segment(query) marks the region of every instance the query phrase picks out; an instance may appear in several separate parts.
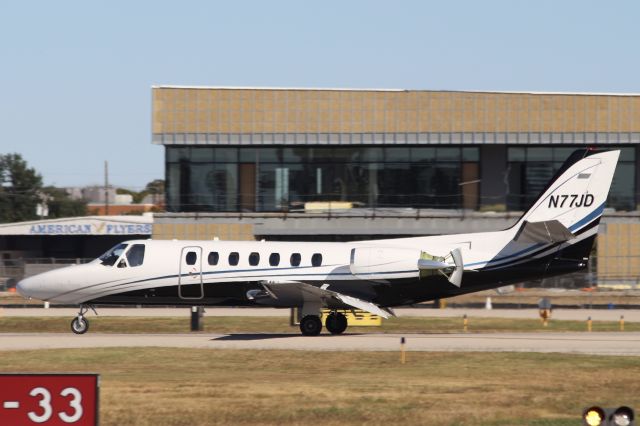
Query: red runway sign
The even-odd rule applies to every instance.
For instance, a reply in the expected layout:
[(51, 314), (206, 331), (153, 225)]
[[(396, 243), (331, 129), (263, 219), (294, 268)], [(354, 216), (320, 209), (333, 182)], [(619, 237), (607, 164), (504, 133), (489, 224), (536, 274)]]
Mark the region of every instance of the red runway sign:
[(34, 425), (57, 426), (62, 425), (89, 426), (98, 425), (98, 405), (99, 375), (95, 374), (0, 374), (0, 424), (13, 426)]

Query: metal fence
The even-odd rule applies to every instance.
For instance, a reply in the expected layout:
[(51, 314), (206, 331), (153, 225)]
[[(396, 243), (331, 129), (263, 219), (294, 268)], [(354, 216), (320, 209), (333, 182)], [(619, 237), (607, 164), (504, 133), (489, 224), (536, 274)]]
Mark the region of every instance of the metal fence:
[(12, 259), (0, 261), (0, 291), (5, 291), (14, 286), (20, 280), (27, 277), (51, 270), (75, 264), (86, 263), (94, 259), (86, 258), (29, 258), (27, 259)]
[[(236, 192), (232, 194), (213, 191), (205, 193), (185, 193), (178, 195), (168, 195), (165, 211), (172, 212), (303, 212), (314, 211), (313, 203), (327, 203), (325, 210), (342, 210), (356, 208), (369, 211), (395, 209), (436, 209), (460, 211), (524, 211), (537, 199), (538, 193), (532, 194), (480, 195), (479, 190), (467, 192), (447, 192), (446, 194), (405, 192), (405, 188), (393, 193), (385, 193), (376, 191), (343, 193), (337, 192), (310, 195), (306, 194), (284, 194), (278, 197), (273, 191), (250, 193)], [(608, 198), (607, 207), (622, 211), (632, 211), (636, 209), (636, 194), (621, 194), (611, 192)], [(478, 185), (474, 180), (470, 186)]]

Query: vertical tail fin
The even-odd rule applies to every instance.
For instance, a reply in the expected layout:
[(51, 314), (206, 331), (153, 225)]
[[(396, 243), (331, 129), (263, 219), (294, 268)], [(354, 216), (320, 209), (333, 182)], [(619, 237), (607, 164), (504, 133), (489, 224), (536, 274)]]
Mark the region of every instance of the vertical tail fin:
[(574, 234), (587, 227), (596, 226), (603, 212), (620, 152), (619, 150), (599, 151), (584, 149), (574, 152), (567, 160), (532, 206), (521, 218), (515, 228), (519, 229), (524, 222), (539, 222), (555, 220), (559, 222)]

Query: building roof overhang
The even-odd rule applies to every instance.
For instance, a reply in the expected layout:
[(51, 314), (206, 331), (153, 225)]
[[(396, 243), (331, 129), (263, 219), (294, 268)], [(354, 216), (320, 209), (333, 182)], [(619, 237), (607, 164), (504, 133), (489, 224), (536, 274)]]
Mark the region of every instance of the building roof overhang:
[(152, 235), (153, 215), (143, 215), (141, 216), (94, 216), (63, 218), (0, 224), (0, 236), (19, 235), (51, 236), (106, 235)]

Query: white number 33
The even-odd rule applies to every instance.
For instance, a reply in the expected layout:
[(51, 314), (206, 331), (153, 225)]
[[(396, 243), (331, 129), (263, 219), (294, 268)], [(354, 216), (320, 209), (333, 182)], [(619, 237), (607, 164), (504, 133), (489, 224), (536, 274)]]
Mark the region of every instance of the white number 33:
[[(41, 415), (34, 412), (29, 412), (27, 413), (30, 420), (36, 423), (43, 423), (50, 419), (52, 414), (51, 395), (49, 391), (42, 387), (38, 387), (31, 390), (29, 394), (31, 396), (41, 396), (39, 404), (43, 411)], [(75, 388), (70, 387), (63, 389), (59, 394), (64, 397), (71, 395), (74, 398), (69, 401), (69, 405), (73, 410), (73, 414), (67, 414), (65, 411), (57, 414), (64, 423), (73, 423), (79, 420), (83, 414), (83, 410), (81, 405), (82, 397), (81, 393)]]

